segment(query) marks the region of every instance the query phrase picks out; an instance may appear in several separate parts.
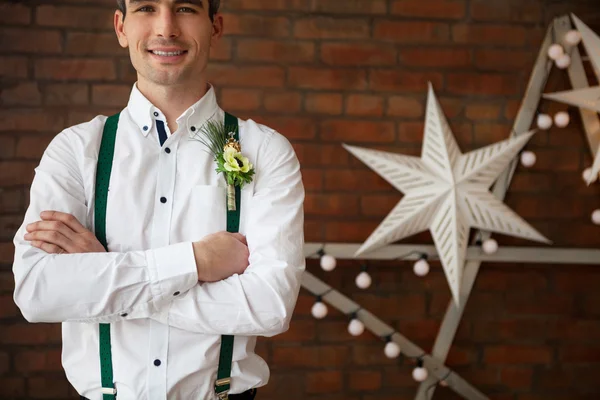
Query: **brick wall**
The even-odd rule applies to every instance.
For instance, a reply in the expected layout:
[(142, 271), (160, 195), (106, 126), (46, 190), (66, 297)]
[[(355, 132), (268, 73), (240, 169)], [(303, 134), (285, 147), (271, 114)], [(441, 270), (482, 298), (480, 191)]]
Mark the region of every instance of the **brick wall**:
[[(504, 0), (223, 0), (226, 34), (209, 70), (224, 109), (263, 122), (283, 132), (293, 143), (302, 164), (306, 190), (306, 241), (362, 242), (402, 196), (340, 147), (345, 142), (418, 155), (421, 146), (426, 83), (431, 80), (463, 150), (473, 149), (507, 137), (548, 22), (557, 15), (573, 11), (600, 32), (600, 18), (594, 1)], [(119, 110), (125, 104), (134, 76), (126, 52), (118, 47), (110, 24), (114, 0), (34, 0), (0, 5), (0, 399), (65, 399), (74, 397), (60, 366), (60, 325), (27, 324), (12, 301), (12, 238), (28, 203), (28, 187), (41, 154), (53, 136), (64, 127)], [(574, 266), (483, 264), (447, 364), (494, 399), (529, 400), (597, 399), (600, 395), (596, 382), (600, 365), (600, 294), (600, 273), (597, 267)], [(271, 382), (262, 392), (261, 398), (375, 400), (412, 399), (416, 389), (409, 361), (389, 361), (382, 354), (383, 343), (369, 334), (353, 339), (346, 332), (347, 318), (333, 310), (325, 320), (317, 322), (309, 315), (314, 298), (302, 291), (289, 333), (259, 342), (259, 351), (273, 368)], [(597, 247), (600, 243), (600, 228), (591, 224), (589, 214), (599, 206), (600, 185), (585, 187), (580, 172), (592, 162), (577, 114), (571, 110), (574, 123), (567, 129), (538, 133), (528, 147), (538, 154), (538, 163), (531, 169), (518, 168), (506, 202), (558, 246)], [(451, 294), (438, 264), (425, 279), (416, 279), (407, 263), (372, 265), (373, 286), (364, 292), (353, 286), (358, 265), (345, 262), (334, 273), (324, 274), (312, 261), (307, 267), (429, 351)], [(569, 88), (565, 72), (554, 70), (547, 91)], [(457, 398), (449, 389), (439, 389), (435, 398)], [(501, 244), (531, 245), (527, 242), (500, 237)], [(543, 102), (542, 109), (555, 112), (566, 107)], [(432, 242), (427, 233), (406, 242)]]

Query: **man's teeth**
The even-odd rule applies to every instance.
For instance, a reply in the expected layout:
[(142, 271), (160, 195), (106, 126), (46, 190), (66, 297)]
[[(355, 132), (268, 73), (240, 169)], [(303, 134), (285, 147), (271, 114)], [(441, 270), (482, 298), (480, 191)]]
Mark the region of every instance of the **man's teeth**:
[(184, 53), (184, 51), (168, 52), (154, 50), (152, 53), (161, 56), (176, 56), (180, 55)]

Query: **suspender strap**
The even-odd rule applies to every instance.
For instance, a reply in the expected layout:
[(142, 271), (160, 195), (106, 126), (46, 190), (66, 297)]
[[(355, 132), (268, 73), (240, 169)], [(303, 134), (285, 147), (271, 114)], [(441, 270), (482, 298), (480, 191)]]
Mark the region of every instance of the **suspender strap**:
[[(95, 196), (95, 235), (106, 250), (108, 251), (106, 239), (106, 213), (109, 184), (111, 174), (117, 128), (120, 114), (116, 114), (108, 118), (104, 126), (97, 166)], [(114, 386), (113, 377), (110, 328), (110, 324), (102, 323), (99, 326), (99, 346), (103, 400), (115, 400), (116, 390)]]
[[(221, 346), (217, 376), (217, 380), (215, 383), (215, 390), (219, 399), (227, 399), (230, 388), (232, 359), (233, 355), (234, 336), (230, 335), (221, 335)], [(236, 206), (234, 211), (227, 211), (227, 232), (236, 233), (239, 231), (240, 219), (240, 205), (241, 191), (239, 186), (235, 186), (235, 196)], [(228, 131), (235, 133), (234, 138), (239, 142), (239, 127), (237, 118), (228, 113), (225, 113), (225, 120), (224, 124)]]

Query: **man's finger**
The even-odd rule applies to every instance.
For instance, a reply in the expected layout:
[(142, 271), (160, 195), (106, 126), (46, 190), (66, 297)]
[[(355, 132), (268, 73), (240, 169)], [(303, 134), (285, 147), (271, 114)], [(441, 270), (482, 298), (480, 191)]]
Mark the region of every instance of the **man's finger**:
[(31, 245), (37, 248), (39, 248), (47, 253), (52, 254), (57, 254), (68, 253), (60, 247), (47, 242), (39, 241), (33, 241), (32, 240)]
[(26, 230), (31, 233), (38, 231), (55, 231), (59, 232), (71, 241), (75, 240), (75, 235), (71, 228), (70, 228), (61, 221), (48, 220), (50, 221), (39, 221), (27, 225)]
[[(61, 233), (57, 231), (35, 231), (25, 235), (25, 240), (31, 241), (32, 245), (35, 243), (41, 242), (61, 248), (68, 252), (71, 247), (71, 241)], [(39, 247), (47, 252), (51, 252), (47, 250), (48, 246), (44, 247)]]
[(76, 233), (82, 233), (88, 230), (71, 214), (61, 212), (57, 211), (43, 211), (39, 216), (44, 220), (51, 220), (58, 221), (62, 222)]
[(232, 233), (232, 236), (247, 246), (247, 241), (245, 236), (239, 233)]

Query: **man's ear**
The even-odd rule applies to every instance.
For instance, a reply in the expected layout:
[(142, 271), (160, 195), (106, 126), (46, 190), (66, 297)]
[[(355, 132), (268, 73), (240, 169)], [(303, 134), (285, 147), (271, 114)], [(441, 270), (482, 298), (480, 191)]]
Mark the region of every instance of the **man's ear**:
[(215, 46), (223, 35), (224, 26), (223, 23), (223, 18), (221, 14), (218, 13), (214, 15), (212, 26), (211, 45), (211, 47)]
[(114, 26), (117, 37), (120, 45), (124, 48), (128, 48), (128, 41), (126, 36), (124, 32), (124, 15), (120, 10), (116, 10), (114, 16)]

